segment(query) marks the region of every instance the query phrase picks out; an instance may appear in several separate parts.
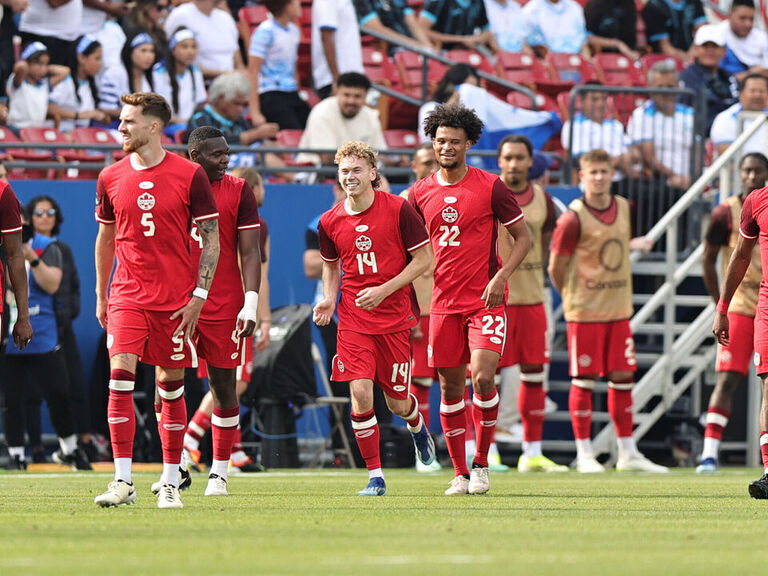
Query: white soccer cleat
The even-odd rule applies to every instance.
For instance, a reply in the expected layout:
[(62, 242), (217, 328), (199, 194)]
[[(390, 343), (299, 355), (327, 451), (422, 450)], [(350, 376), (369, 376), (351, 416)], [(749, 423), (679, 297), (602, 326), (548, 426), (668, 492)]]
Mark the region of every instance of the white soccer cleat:
[(469, 480), (462, 475), (458, 475), (451, 482), (449, 488), (445, 490), (444, 495), (461, 495), (468, 494)]
[(566, 466), (557, 464), (548, 458), (542, 455), (531, 457), (521, 455), (519, 458), (517, 468), (519, 473), (545, 472), (543, 473), (561, 473), (568, 472), (569, 468)]
[(487, 493), (490, 487), (488, 467), (473, 467), (470, 472), (470, 479), (468, 485), (468, 494), (483, 494)]
[(670, 472), (668, 468), (654, 463), (641, 454), (638, 454), (629, 458), (621, 459), (618, 460), (616, 466), (616, 470), (620, 472), (639, 472), (663, 474)]
[(128, 483), (122, 480), (115, 480), (109, 483), (108, 488), (106, 492), (94, 498), (94, 503), (104, 507), (132, 504), (136, 498), (136, 493), (133, 483)]
[(587, 474), (603, 473), (606, 471), (603, 465), (599, 463), (593, 455), (584, 455), (586, 456), (577, 457), (576, 468), (577, 472)]
[(439, 472), (442, 470), (442, 466), (436, 458), (430, 465), (423, 464), (420, 460), (416, 459), (416, 471), (422, 473), (428, 473)]
[(207, 496), (228, 496), (227, 480), (216, 474), (210, 474), (208, 482), (204, 495)]
[(183, 504), (180, 498), (178, 488), (169, 484), (163, 484), (158, 494), (158, 498), (157, 507), (162, 509), (171, 508), (183, 508)]

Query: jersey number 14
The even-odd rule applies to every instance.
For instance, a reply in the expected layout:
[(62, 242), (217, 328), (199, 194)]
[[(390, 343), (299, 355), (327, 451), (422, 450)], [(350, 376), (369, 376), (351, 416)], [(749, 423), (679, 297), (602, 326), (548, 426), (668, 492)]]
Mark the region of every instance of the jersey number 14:
[(358, 253), (356, 254), (358, 266), (358, 271), (360, 275), (365, 274), (365, 266), (368, 266), (374, 274), (378, 272), (376, 260), (375, 253), (371, 251), (372, 252)]

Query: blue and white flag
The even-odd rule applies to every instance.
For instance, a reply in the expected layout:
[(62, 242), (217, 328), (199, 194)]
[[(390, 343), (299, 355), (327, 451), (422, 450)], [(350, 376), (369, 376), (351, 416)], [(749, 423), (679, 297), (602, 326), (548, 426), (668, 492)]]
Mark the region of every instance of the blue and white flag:
[[(484, 122), (485, 127), (479, 141), (473, 147), (477, 149), (496, 150), (500, 141), (506, 136), (512, 134), (524, 135), (529, 138), (535, 149), (540, 150), (551, 137), (558, 134), (562, 127), (562, 121), (554, 112), (529, 110), (516, 107), (501, 100), (480, 87), (469, 84), (463, 84), (457, 87), (461, 102), (464, 106), (474, 109), (478, 116)], [(497, 162), (495, 157), (468, 156), (467, 162), (474, 166), (487, 169), (497, 169)]]

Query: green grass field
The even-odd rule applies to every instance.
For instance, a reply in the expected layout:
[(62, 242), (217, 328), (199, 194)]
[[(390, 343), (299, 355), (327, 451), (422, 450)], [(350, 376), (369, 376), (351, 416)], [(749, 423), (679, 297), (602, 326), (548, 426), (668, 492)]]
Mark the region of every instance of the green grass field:
[(446, 497), (441, 494), (452, 475), (419, 475), (411, 471), (387, 471), (388, 495), (365, 499), (354, 494), (366, 484), (365, 472), (288, 472), (232, 477), (229, 498), (204, 498), (205, 476), (196, 475), (191, 489), (183, 493), (184, 510), (158, 510), (148, 487), (157, 475), (145, 473), (134, 476), (138, 494), (137, 504), (102, 510), (93, 504), (93, 497), (104, 490), (111, 476), (104, 474), (0, 474), (0, 574), (274, 574), (349, 575), (406, 574), (559, 574), (759, 574), (765, 566), (763, 547), (768, 517), (768, 502), (749, 499), (746, 485), (760, 475), (757, 470), (729, 469), (714, 476), (700, 477), (687, 470), (660, 476), (607, 474), (601, 477), (520, 475), (515, 472), (491, 475), (492, 491), (484, 496)]

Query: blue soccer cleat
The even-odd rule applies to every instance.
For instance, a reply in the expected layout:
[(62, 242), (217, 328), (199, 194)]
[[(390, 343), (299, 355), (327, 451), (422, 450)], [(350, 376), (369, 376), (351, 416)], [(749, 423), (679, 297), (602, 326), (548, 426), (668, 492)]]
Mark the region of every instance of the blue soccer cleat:
[(357, 494), (360, 496), (382, 496), (386, 494), (386, 488), (384, 479), (381, 477), (374, 477), (369, 479), (369, 482), (365, 489), (358, 492)]
[(695, 470), (697, 474), (711, 474), (717, 472), (717, 468), (718, 464), (716, 459), (710, 457), (702, 460)]
[(422, 424), (421, 430), (417, 433), (411, 432), (418, 460), (423, 464), (427, 466), (431, 465), (436, 460), (436, 451), (433, 439), (426, 426)]

